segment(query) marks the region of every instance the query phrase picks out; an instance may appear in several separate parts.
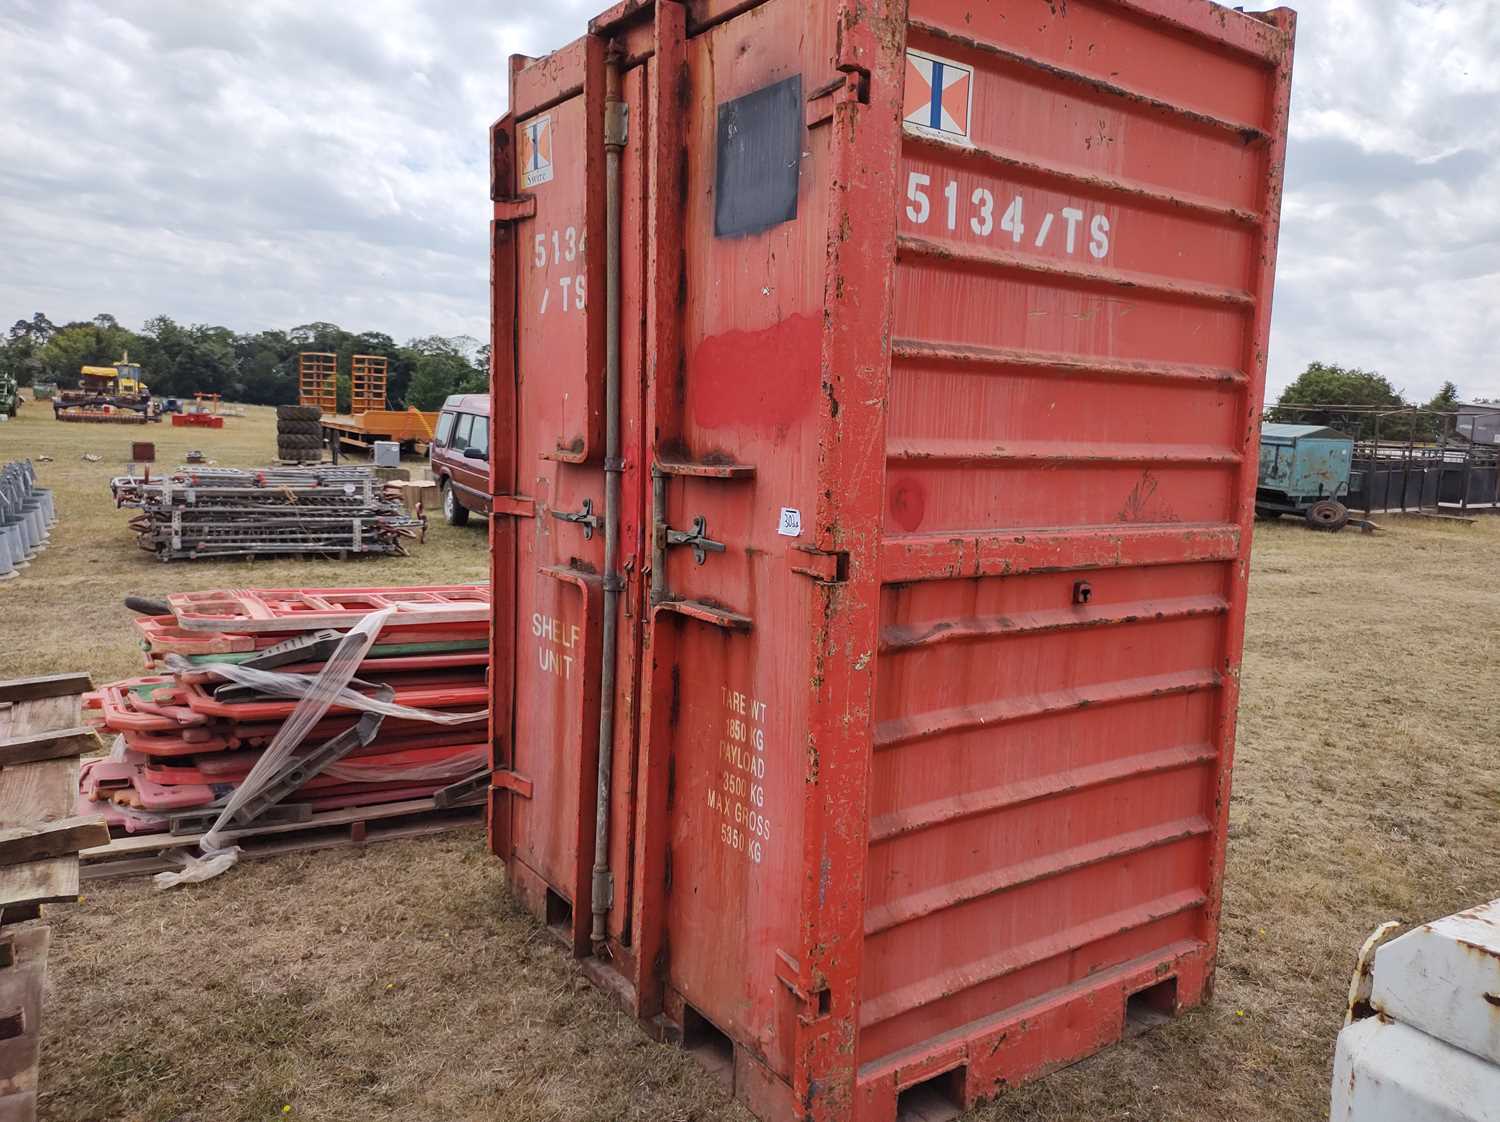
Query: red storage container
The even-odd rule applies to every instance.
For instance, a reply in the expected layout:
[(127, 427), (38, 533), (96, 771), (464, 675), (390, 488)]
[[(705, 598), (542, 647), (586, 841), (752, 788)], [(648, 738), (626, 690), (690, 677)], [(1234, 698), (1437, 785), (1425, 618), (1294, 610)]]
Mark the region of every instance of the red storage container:
[(762, 1118), (893, 1120), (905, 1094), (966, 1104), (1114, 1042), (1131, 1023), (1199, 1004), (1211, 984), (1216, 942), (1294, 29), (1291, 11), (1247, 15), (1200, 0), (875, 0), (625, 0), (553, 56), (511, 61), (509, 114), (493, 127), (493, 781), (489, 834), (516, 891), (645, 1025), (715, 1056), (740, 1097)]

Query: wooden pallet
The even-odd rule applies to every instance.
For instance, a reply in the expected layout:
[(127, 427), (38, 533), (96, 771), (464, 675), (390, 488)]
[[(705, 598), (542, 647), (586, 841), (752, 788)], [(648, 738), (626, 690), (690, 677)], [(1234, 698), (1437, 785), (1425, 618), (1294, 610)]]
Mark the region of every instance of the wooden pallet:
[(79, 754), (99, 748), (98, 734), (80, 726), (80, 695), (93, 687), (86, 674), (65, 674), (0, 682), (0, 1118), (8, 1122), (30, 1122), (35, 1119), (41, 1017), (50, 929), (36, 922), (44, 904), (77, 900), (79, 888), (78, 848), (108, 836), (102, 817), (74, 818), (79, 778)]
[[(359, 846), (372, 842), (422, 836), (483, 823), (482, 794), (458, 806), (439, 808), (431, 797), (318, 813), (303, 821), (224, 831), (222, 837), (240, 847), (242, 859), (349, 846)], [(199, 845), (203, 833), (174, 835), (157, 833), (124, 836), (82, 852), (80, 876), (85, 881), (147, 874), (181, 867), (167, 855)]]

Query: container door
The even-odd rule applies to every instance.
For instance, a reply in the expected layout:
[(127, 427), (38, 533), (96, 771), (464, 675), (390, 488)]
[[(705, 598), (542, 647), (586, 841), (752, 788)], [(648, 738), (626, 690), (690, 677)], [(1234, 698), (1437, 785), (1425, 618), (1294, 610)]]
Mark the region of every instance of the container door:
[(823, 323), (827, 128), (807, 127), (807, 95), (832, 75), (831, 46), (811, 4), (774, 0), (682, 44), (686, 67), (660, 38), (651, 81), (670, 90), (666, 75), (688, 74), (687, 102), (654, 134), (650, 340), (654, 540), (643, 771), (653, 785), (641, 817), (646, 963), (665, 957), (665, 1005), (689, 1026), (710, 1025), (787, 1073), (795, 1009), (777, 974), (795, 970), (807, 716), (813, 579), (794, 570), (798, 545), (811, 542), (820, 411), (819, 350)]
[(499, 213), (510, 220), (496, 242), (496, 353), (494, 399), (496, 442), (509, 444), (505, 476), (496, 455), (495, 585), (508, 587), (508, 605), (494, 643), (507, 645), (505, 675), (497, 658), (493, 712), (497, 795), (492, 801), (492, 845), (509, 858), (514, 887), (539, 915), (558, 926), (581, 954), (588, 943), (598, 725), (603, 546), (603, 140), (603, 43), (590, 37), (541, 62), (515, 68), (511, 92), (514, 115), (498, 128)]

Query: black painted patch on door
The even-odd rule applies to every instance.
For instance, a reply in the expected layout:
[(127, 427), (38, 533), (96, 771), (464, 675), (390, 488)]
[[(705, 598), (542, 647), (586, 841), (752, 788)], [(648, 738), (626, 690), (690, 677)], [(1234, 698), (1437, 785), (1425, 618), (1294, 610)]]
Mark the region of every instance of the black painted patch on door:
[(723, 238), (759, 233), (796, 217), (804, 113), (800, 74), (720, 105), (717, 117), (715, 203), (715, 235)]

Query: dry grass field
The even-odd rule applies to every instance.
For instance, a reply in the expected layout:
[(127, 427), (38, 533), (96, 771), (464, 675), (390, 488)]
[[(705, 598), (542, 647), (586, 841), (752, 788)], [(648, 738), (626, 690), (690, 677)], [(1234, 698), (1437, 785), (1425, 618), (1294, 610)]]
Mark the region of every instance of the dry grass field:
[[(48, 402), (26, 403), (16, 418), (0, 424), (0, 462), (16, 458), (50, 456), (53, 462), (37, 464), (42, 481), (54, 490), (60, 517), (49, 547), (20, 578), (0, 585), (0, 678), (85, 669), (99, 682), (143, 672), (123, 596), (227, 587), (336, 587), (487, 581), (487, 543), (481, 519), (463, 528), (448, 527), (434, 510), (426, 544), (409, 544), (410, 557), (356, 557), (344, 562), (320, 559), (259, 559), (163, 564), (138, 547), (126, 524), (133, 511), (114, 508), (109, 479), (125, 473), (133, 441), (155, 442), (158, 468), (175, 468), (189, 449), (198, 449), (222, 467), (245, 467), (265, 465), (276, 455), (274, 408), (249, 406), (245, 418), (229, 417), (221, 430), (172, 426), (168, 420), (143, 426), (57, 422)], [(85, 453), (102, 457), (96, 464), (83, 461)]]
[[(647, 1041), (510, 901), (477, 829), (431, 839), (246, 863), (218, 881), (162, 895), (140, 880), (93, 887), (79, 906), (50, 909), (55, 931), (42, 1079), (44, 1119), (233, 1122), (266, 1119), (747, 1120), (690, 1058)], [(1326, 1118), (1331, 1052), (1354, 954), (1365, 934), (1382, 919), (1425, 920), (1498, 895), (1500, 682), (1493, 670), (1500, 625), (1500, 520), (1472, 526), (1393, 518), (1380, 536), (1311, 534), (1293, 523), (1257, 528), (1218, 992), (1210, 1006), (999, 1100), (974, 1115), (981, 1120), (1294, 1120)], [(163, 567), (135, 549), (105, 489), (130, 439), (157, 439), (165, 462), (193, 444), (229, 463), (250, 464), (271, 450), (269, 415), (258, 412), (218, 435), (64, 426), (32, 408), (0, 430), (0, 456), (45, 453), (63, 517), (53, 546), (22, 579), (0, 587), (0, 677), (85, 668), (102, 680), (137, 666), (122, 594), (219, 585), (411, 582), (481, 578), (485, 567), (481, 533), (440, 527), (407, 559), (346, 564), (305, 562)], [(87, 449), (106, 457), (96, 466), (78, 462)]]

